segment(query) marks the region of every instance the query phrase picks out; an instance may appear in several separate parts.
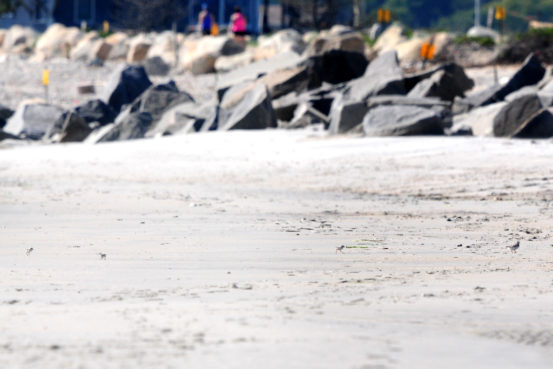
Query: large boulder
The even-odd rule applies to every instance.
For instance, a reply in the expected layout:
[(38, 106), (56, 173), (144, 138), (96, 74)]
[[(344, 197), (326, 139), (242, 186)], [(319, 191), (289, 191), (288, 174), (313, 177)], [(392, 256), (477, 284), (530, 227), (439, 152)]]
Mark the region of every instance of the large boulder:
[(405, 89), (410, 92), (416, 85), (425, 80), (430, 78), (438, 72), (443, 71), (451, 76), (453, 80), (454, 86), (453, 88), (459, 92), (460, 96), (464, 96), (464, 93), (474, 87), (474, 81), (466, 75), (463, 67), (455, 63), (447, 63), (449, 64), (444, 64), (426, 71), (419, 72), (406, 75), (404, 81)]
[(148, 51), (147, 55), (147, 59), (156, 58), (160, 58), (165, 64), (170, 65), (176, 65), (177, 59), (177, 45), (178, 47), (177, 35), (171, 31), (164, 31), (154, 36), (152, 44)]
[(127, 63), (131, 64), (139, 62), (145, 60), (151, 47), (153, 43), (151, 39), (148, 35), (144, 34), (139, 34), (131, 39), (129, 42), (129, 48), (127, 56)]
[(37, 33), (33, 29), (25, 27), (19, 25), (15, 25), (10, 27), (5, 36), (4, 41), (2, 45), (2, 49), (6, 52), (12, 53), (29, 52), (35, 42)]
[(267, 74), (275, 70), (287, 68), (296, 66), (305, 59), (293, 52), (289, 52), (287, 53), (279, 54), (272, 58), (265, 60), (258, 61), (231, 71), (231, 72), (218, 76), (217, 85), (217, 90), (224, 90), (242, 83), (254, 81), (259, 77)]
[(213, 37), (211, 36), (205, 36), (198, 40), (191, 40), (187, 41), (182, 49), (179, 60), (184, 69), (196, 75), (201, 74), (210, 73), (215, 71), (215, 62), (219, 56), (227, 56), (242, 53), (245, 49), (244, 45), (239, 44), (231, 38), (224, 36)]
[(75, 113), (85, 120), (85, 122), (89, 124), (95, 122), (102, 126), (110, 123), (114, 121), (116, 117), (116, 113), (111, 107), (101, 100), (95, 99), (80, 105), (75, 108)]
[(149, 76), (165, 76), (169, 73), (170, 69), (170, 65), (166, 63), (162, 57), (158, 56), (153, 56), (155, 57), (150, 57), (143, 62), (144, 68), (145, 66), (146, 71)]
[(548, 138), (553, 137), (553, 111), (550, 107), (549, 109), (543, 109), (533, 115), (526, 120), (517, 130), (513, 135), (514, 137), (523, 138)]
[(326, 35), (320, 35), (311, 41), (305, 52), (305, 56), (316, 56), (332, 50), (337, 50), (349, 52), (354, 52), (364, 54), (365, 52), (365, 42), (361, 33), (348, 31), (343, 33), (334, 33), (330, 32)]
[(407, 40), (407, 39), (404, 35), (404, 29), (400, 26), (395, 24), (388, 27), (378, 38), (376, 42), (373, 47), (373, 50), (379, 53), (383, 53), (391, 50), (395, 50), (398, 45)]
[(348, 98), (357, 101), (362, 101), (371, 96), (380, 95), (385, 95), (406, 94), (403, 72), (399, 65), (396, 51), (390, 51), (382, 54), (370, 63), (363, 76), (350, 82), (345, 93)]
[(452, 101), (457, 97), (463, 97), (468, 85), (463, 86), (455, 76), (455, 75), (444, 70), (439, 70), (432, 75), (431, 77), (420, 82), (409, 92), (408, 96), (413, 97), (437, 97), (443, 100)]
[(453, 125), (452, 130), (455, 131), (462, 127), (470, 127), (474, 136), (493, 136), (494, 130), (494, 120), (498, 113), (506, 104), (505, 102), (499, 102), (497, 103), (491, 104), (481, 107), (476, 108), (466, 113), (455, 115), (453, 117)]
[(90, 62), (96, 60), (100, 60), (104, 61), (107, 60), (111, 52), (112, 46), (104, 41), (106, 40), (99, 37), (98, 33), (93, 31), (88, 33), (81, 38), (74, 48), (71, 49), (70, 55), (70, 59), (85, 62)]
[(224, 73), (229, 72), (238, 68), (246, 66), (250, 64), (254, 61), (254, 54), (252, 50), (247, 50), (241, 53), (229, 56), (220, 56), (216, 61), (214, 67), (217, 73)]
[(100, 137), (96, 139), (96, 142), (105, 142), (126, 140), (143, 138), (150, 127), (153, 121), (152, 115), (147, 112), (136, 112), (130, 114), (110, 127), (109, 130)]
[(156, 122), (160, 119), (164, 112), (177, 105), (188, 102), (194, 102), (193, 97), (187, 93), (182, 91), (179, 91), (174, 82), (172, 81), (167, 83), (151, 86), (138, 98), (130, 106), (129, 113), (146, 112), (151, 113), (152, 121)]
[(442, 122), (438, 113), (432, 110), (416, 106), (400, 105), (392, 105), (390, 106), (379, 106), (368, 111), (363, 120), (363, 131), (368, 136), (395, 136), (418, 135), (443, 134), (443, 129)]
[(283, 29), (270, 36), (263, 36), (259, 38), (257, 47), (254, 52), (254, 60), (260, 60), (269, 58), (281, 53), (290, 52), (301, 54), (304, 50), (306, 46), (302, 38), (302, 35), (295, 30), (291, 29)]
[(103, 100), (117, 113), (119, 113), (123, 105), (131, 103), (147, 89), (152, 84), (143, 66), (123, 66), (114, 71), (107, 84), (103, 94)]
[(521, 127), (525, 125), (527, 121), (541, 111), (544, 107), (539, 97), (535, 94), (530, 94), (515, 99), (509, 102), (498, 112), (493, 121), (493, 134), (497, 137), (510, 137), (515, 135), (520, 131)]
[(118, 61), (125, 61), (128, 54), (129, 44), (129, 38), (126, 33), (120, 32), (116, 32), (106, 37), (104, 41), (111, 46), (111, 48), (108, 59)]
[(217, 111), (217, 107), (212, 101), (204, 104), (200, 104), (190, 101), (175, 106), (164, 112), (159, 121), (152, 125), (144, 137), (153, 137), (189, 133), (198, 131), (204, 126), (210, 126), (215, 122)]
[(59, 139), (58, 141), (62, 143), (67, 142), (80, 142), (84, 140), (92, 131), (92, 130), (84, 119), (74, 112), (70, 112), (64, 115), (63, 123), (59, 135)]
[(22, 104), (8, 121), (4, 129), (5, 132), (18, 136), (36, 140), (41, 139), (54, 125), (63, 113), (63, 109), (57, 106), (45, 104)]
[(271, 98), (277, 98), (292, 92), (300, 92), (307, 88), (309, 80), (308, 72), (306, 67), (299, 66), (290, 68), (282, 69), (274, 71), (259, 79), (257, 83), (263, 83), (266, 85)]
[(331, 110), (329, 132), (331, 134), (345, 133), (361, 124), (365, 116), (368, 111), (368, 107), (366, 101), (348, 101), (341, 98), (338, 98), (334, 100)]
[(275, 113), (272, 106), (270, 96), (265, 85), (259, 84), (249, 91), (241, 101), (229, 111), (223, 112), (219, 115), (218, 130), (247, 129), (262, 129), (272, 127), (276, 127), (277, 123)]
[(335, 49), (323, 53), (317, 56), (311, 57), (302, 63), (308, 68), (309, 78), (309, 89), (319, 87), (324, 81), (332, 84), (338, 84), (362, 77), (367, 68), (368, 62), (363, 53), (339, 50)]
[(58, 22), (48, 27), (45, 33), (41, 35), (36, 44), (35, 51), (39, 58), (43, 60), (55, 57), (69, 57), (71, 49), (76, 45), (83, 36), (83, 35), (79, 29), (75, 27), (66, 27)]
[(535, 85), (541, 81), (545, 74), (545, 69), (537, 57), (533, 54), (530, 54), (521, 67), (505, 85), (496, 85), (472, 95), (467, 96), (467, 98), (457, 101), (458, 111), (465, 112), (473, 108), (487, 105), (504, 100), (506, 96), (526, 86)]

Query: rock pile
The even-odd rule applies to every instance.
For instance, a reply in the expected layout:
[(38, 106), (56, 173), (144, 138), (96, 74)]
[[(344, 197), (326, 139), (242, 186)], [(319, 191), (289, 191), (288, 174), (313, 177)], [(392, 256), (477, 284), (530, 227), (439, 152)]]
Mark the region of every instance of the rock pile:
[[(475, 83), (466, 75), (462, 65), (447, 63), (416, 72), (402, 65), (396, 48), (408, 42), (397, 27), (391, 27), (381, 36), (384, 41), (377, 43), (378, 55), (371, 54), (370, 61), (362, 35), (347, 27), (340, 26), (318, 35), (308, 42), (295, 31), (286, 30), (261, 40), (258, 48), (253, 51), (227, 37), (191, 37), (181, 40), (181, 50), (175, 53), (173, 34), (167, 32), (156, 35), (141, 34), (131, 38), (119, 33), (104, 39), (94, 33), (82, 34), (77, 30), (54, 25), (37, 41), (37, 54), (45, 58), (68, 53), (69, 57), (85, 61), (94, 60), (126, 59), (131, 65), (121, 65), (110, 78), (100, 99), (94, 99), (67, 111), (56, 106), (42, 103), (23, 103), (15, 112), (0, 106), (0, 127), (3, 131), (2, 137), (15, 137), (54, 142), (103, 142), (216, 130), (282, 128), (287, 129), (318, 125), (333, 134), (355, 133), (370, 136), (468, 134), (504, 137), (548, 137), (553, 135), (553, 73), (546, 71), (535, 55), (531, 55), (507, 83), (470, 93)], [(166, 76), (177, 60), (192, 76), (219, 70), (214, 91), (201, 96), (193, 96), (186, 91), (181, 91), (173, 81), (154, 84), (149, 76)], [(22, 32), (21, 41), (9, 42), (25, 44), (28, 36)]]

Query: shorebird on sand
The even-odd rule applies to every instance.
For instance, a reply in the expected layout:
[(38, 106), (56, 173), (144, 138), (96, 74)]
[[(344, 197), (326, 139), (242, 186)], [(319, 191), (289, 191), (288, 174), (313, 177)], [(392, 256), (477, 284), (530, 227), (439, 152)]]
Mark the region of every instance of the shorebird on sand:
[(35, 248), (30, 247), (32, 248), (26, 249), (26, 255), (29, 256), (30, 256), (30, 255), (34, 249)]
[(344, 245), (340, 245), (342, 246), (336, 247), (336, 252), (337, 254), (339, 250), (340, 253), (343, 253), (343, 249), (344, 250), (346, 246)]
[(516, 243), (510, 246), (505, 246), (510, 249), (512, 253), (516, 253), (518, 249), (520, 246), (520, 241), (517, 241)]
[(103, 253), (99, 253), (101, 260), (105, 260), (107, 256), (107, 254)]

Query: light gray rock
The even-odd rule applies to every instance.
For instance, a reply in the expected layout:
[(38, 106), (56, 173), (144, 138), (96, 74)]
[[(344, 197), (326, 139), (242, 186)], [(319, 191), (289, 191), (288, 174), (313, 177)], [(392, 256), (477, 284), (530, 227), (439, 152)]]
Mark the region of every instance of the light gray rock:
[(329, 133), (334, 134), (345, 133), (362, 123), (365, 115), (369, 109), (366, 102), (352, 101), (346, 101), (342, 98), (338, 98), (334, 100), (331, 110)]
[(439, 116), (435, 111), (417, 106), (394, 105), (392, 106), (379, 106), (368, 111), (363, 120), (363, 130), (366, 136), (393, 136), (422, 135), (443, 134), (442, 122)]
[(170, 69), (170, 65), (165, 62), (160, 56), (155, 56), (149, 58), (145, 60), (143, 64), (148, 75), (151, 76), (165, 76), (169, 73)]
[(29, 104), (27, 105), (22, 105), (8, 121), (4, 129), (5, 132), (18, 136), (36, 140), (41, 139), (54, 125), (63, 113), (63, 109), (57, 106), (45, 104)]
[(493, 136), (494, 132), (494, 119), (502, 108), (508, 104), (505, 102), (500, 102), (476, 108), (466, 113), (453, 116), (453, 125), (452, 129), (457, 129), (457, 127), (467, 126), (471, 127), (472, 131), (475, 136)]

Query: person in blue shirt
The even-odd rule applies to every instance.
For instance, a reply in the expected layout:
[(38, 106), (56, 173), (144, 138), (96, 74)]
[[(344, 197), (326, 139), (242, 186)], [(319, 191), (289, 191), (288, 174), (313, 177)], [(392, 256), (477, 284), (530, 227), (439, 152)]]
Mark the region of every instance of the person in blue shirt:
[(202, 11), (199, 13), (198, 20), (202, 35), (210, 35), (213, 22), (213, 18), (211, 14), (209, 12), (207, 3), (202, 3)]

